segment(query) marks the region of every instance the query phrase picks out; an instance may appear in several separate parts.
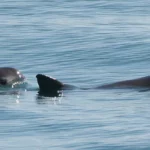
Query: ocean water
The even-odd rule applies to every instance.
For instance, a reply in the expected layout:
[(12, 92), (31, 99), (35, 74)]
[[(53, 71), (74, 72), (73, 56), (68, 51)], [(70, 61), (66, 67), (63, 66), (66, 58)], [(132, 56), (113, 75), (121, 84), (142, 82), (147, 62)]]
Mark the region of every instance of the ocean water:
[[(38, 0), (33, 1), (25, 0), (1, 0), (0, 5), (0, 67), (7, 66), (14, 67), (20, 70), (26, 77), (28, 83), (33, 87), (38, 87), (35, 77), (37, 73), (41, 73), (52, 76), (63, 82), (82, 87), (90, 87), (122, 80), (136, 78), (149, 75), (150, 51), (150, 1), (146, 0), (125, 0), (127, 1), (117, 0), (112, 1), (84, 0), (71, 1), (65, 0), (50, 1)], [(143, 92), (135, 89), (89, 90), (77, 90), (64, 91), (62, 97), (57, 98), (53, 97), (45, 98), (38, 98), (37, 91), (27, 90), (20, 90), (13, 94), (5, 93), (0, 95), (0, 150), (7, 150), (81, 150), (150, 150), (150, 91)]]

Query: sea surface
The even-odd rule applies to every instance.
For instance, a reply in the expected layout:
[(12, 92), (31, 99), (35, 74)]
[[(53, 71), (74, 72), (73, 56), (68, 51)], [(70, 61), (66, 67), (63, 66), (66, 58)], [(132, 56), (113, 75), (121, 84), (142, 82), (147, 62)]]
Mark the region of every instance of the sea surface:
[[(80, 87), (93, 87), (107, 83), (123, 80), (131, 79), (150, 75), (150, 0), (115, 0), (111, 1), (107, 0), (78, 0), (74, 1), (64, 0), (59, 0), (55, 1), (49, 0), (1, 0), (0, 5), (0, 67), (8, 66), (17, 68), (25, 75), (30, 87), (38, 88), (36, 78), (36, 74), (41, 73), (51, 76), (65, 83), (68, 83)], [(150, 91), (146, 91), (134, 89), (120, 89), (98, 90), (93, 89), (87, 90), (82, 90), (78, 89), (67, 91), (63, 91), (62, 97), (43, 97), (39, 98), (36, 90), (17, 89), (14, 93), (1, 92), (0, 97), (0, 150), (150, 150)]]

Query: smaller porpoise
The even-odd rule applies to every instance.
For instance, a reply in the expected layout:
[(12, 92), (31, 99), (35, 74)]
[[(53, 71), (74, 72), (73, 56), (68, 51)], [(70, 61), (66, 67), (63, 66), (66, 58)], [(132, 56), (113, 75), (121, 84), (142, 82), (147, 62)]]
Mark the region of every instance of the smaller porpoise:
[(18, 70), (14, 68), (8, 67), (0, 67), (0, 87), (3, 86), (12, 86), (14, 84), (18, 84), (24, 81), (25, 79), (25, 78), (22, 73)]
[[(67, 88), (67, 90), (77, 88), (77, 87), (71, 85), (65, 84), (51, 77), (41, 74), (37, 74), (36, 76), (39, 87), (39, 93), (40, 93), (44, 94), (45, 92), (48, 93), (54, 91), (62, 90), (66, 90)], [(109, 84), (98, 86), (94, 88), (79, 88), (84, 90), (93, 89), (102, 89), (119, 88), (141, 88), (139, 87), (144, 88), (150, 88), (150, 76), (146, 76), (148, 77), (137, 78), (137, 79), (121, 81)]]

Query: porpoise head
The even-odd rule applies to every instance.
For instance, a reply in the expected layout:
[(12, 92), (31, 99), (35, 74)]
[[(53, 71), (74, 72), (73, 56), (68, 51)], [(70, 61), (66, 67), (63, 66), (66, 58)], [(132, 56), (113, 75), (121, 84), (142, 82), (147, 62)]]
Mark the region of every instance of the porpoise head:
[(25, 78), (21, 72), (14, 68), (7, 67), (3, 67), (1, 68), (0, 69), (0, 86), (9, 85), (11, 85), (15, 83), (23, 82)]

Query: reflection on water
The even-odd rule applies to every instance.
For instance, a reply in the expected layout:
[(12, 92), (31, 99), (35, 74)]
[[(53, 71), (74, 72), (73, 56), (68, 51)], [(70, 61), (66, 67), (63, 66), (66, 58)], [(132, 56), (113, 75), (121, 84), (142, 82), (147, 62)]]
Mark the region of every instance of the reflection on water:
[(38, 94), (39, 96), (52, 97), (61, 97), (63, 95), (63, 91), (57, 90), (52, 90), (54, 91), (49, 91), (47, 92), (43, 91), (39, 91)]
[(0, 90), (0, 94), (1, 104), (4, 103), (13, 103), (11, 102), (16, 103), (20, 103), (20, 97), (22, 94), (23, 96), (26, 91), (25, 89), (4, 89), (6, 90), (2, 89), (4, 90)]
[(36, 100), (37, 104), (60, 104), (61, 102), (62, 97), (63, 99), (63, 91), (52, 91), (48, 93), (38, 92), (38, 93), (36, 97)]
[(18, 91), (12, 90), (14, 91), (11, 90), (9, 91), (0, 91), (0, 95), (19, 95), (20, 92)]
[(45, 92), (38, 91), (38, 89), (30, 87), (28, 89), (17, 87), (12, 87), (14, 88), (8, 87), (1, 87), (0, 90), (0, 96), (11, 96), (11, 100), (15, 100), (16, 103), (19, 103), (20, 96), (26, 94), (24, 93), (29, 94), (31, 93), (29, 92), (36, 91), (36, 100), (37, 104), (60, 104), (61, 102), (61, 100), (63, 96), (63, 91), (58, 91), (56, 90), (48, 92), (45, 93)]
[(37, 104), (61, 104), (61, 101), (63, 97), (45, 97), (37, 95), (36, 100)]

